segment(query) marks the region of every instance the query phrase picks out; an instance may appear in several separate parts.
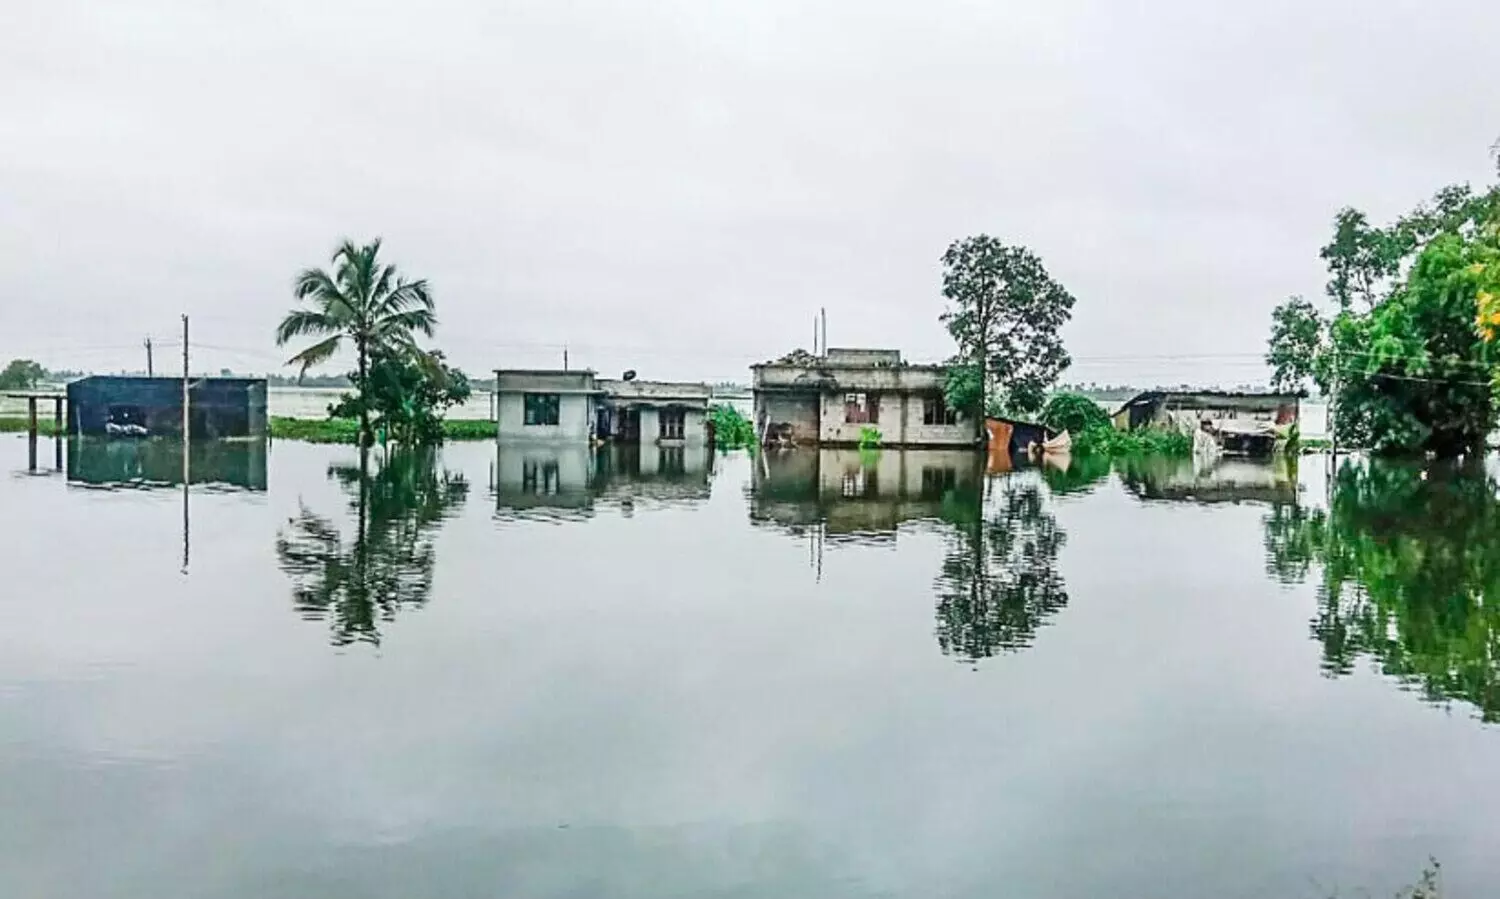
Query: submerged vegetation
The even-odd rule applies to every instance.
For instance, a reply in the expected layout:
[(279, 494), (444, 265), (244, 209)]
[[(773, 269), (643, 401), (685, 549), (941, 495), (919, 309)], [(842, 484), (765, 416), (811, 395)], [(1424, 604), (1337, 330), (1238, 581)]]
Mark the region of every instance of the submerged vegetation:
[(722, 403), (713, 405), (709, 410), (708, 416), (713, 429), (715, 445), (719, 450), (726, 450), (755, 447), (756, 437), (753, 424), (732, 405)]
[(1191, 454), (1193, 445), (1191, 436), (1182, 432), (1156, 428), (1123, 431), (1115, 429), (1107, 413), (1097, 402), (1080, 394), (1064, 392), (1052, 395), (1043, 411), (1042, 424), (1055, 431), (1068, 431), (1072, 440), (1072, 453), (1078, 456), (1126, 457), (1148, 455), (1185, 456)]
[[(354, 444), (358, 442), (360, 431), (359, 419), (354, 418), (300, 419), (284, 417), (272, 417), (268, 424), (270, 436), (275, 439), (296, 440), (317, 443)], [(443, 440), (494, 440), (497, 434), (495, 423), (482, 419), (467, 419), (461, 420), (439, 419), (437, 425), (441, 430)]]

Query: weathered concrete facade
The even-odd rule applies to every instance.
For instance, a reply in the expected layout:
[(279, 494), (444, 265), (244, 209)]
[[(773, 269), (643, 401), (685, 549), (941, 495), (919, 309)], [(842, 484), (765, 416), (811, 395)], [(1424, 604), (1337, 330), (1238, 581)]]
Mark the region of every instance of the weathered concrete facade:
[(568, 442), (586, 442), (591, 438), (596, 406), (601, 395), (593, 371), (527, 370), (496, 370), (496, 410), (498, 439), (506, 441)]
[(713, 389), (704, 383), (601, 379), (592, 371), (520, 370), (496, 370), (497, 436), (504, 441), (545, 442), (586, 442), (597, 439), (642, 446), (703, 446), (707, 439), (707, 414)]
[[(183, 397), (181, 378), (118, 376), (92, 376), (72, 382), (67, 387), (68, 416), (66, 424), (70, 435), (104, 436), (125, 429), (138, 436), (181, 437)], [(189, 380), (189, 415), (192, 438), (264, 437), (267, 432), (267, 388), (265, 379), (204, 377)]]
[(600, 379), (598, 383), (603, 395), (597, 415), (596, 435), (623, 443), (665, 446), (701, 446), (707, 441), (707, 412), (712, 396), (712, 388), (706, 383)]
[(802, 355), (752, 366), (756, 426), (767, 440), (831, 446), (857, 446), (865, 426), (878, 428), (884, 446), (929, 447), (973, 446), (979, 437), (979, 424), (971, 417), (950, 411), (943, 396), (948, 367), (940, 365), (917, 365), (901, 362), (899, 350), (831, 349), (823, 356)]
[(1288, 425), (1296, 422), (1299, 416), (1300, 397), (1294, 394), (1246, 393), (1211, 391), (1146, 391), (1124, 403), (1112, 417), (1115, 428), (1125, 430), (1147, 427), (1171, 427), (1181, 422), (1201, 422), (1242, 421), (1263, 422), (1273, 425)]

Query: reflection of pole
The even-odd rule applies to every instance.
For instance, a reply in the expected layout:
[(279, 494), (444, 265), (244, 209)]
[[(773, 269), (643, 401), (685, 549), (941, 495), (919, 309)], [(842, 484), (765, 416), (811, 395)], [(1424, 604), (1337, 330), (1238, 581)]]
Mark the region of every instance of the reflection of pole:
[(191, 432), (190, 427), (189, 346), (189, 319), (185, 313), (182, 317), (183, 331), (182, 412), (182, 449), (183, 457), (182, 470), (183, 492), (183, 553), (182, 572), (186, 574), (189, 566), (190, 552), (190, 530), (189, 507), (191, 472), (190, 451)]

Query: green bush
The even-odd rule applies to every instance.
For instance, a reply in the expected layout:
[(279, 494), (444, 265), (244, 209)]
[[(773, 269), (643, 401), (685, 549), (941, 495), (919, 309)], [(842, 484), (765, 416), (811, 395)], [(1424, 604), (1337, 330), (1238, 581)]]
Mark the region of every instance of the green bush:
[(744, 448), (753, 448), (757, 440), (753, 424), (735, 408), (728, 404), (716, 404), (709, 409), (709, 419), (714, 428), (714, 439), (717, 448), (721, 450)]
[(1072, 435), (1079, 435), (1096, 428), (1107, 428), (1111, 426), (1110, 419), (1104, 408), (1092, 399), (1077, 393), (1061, 392), (1051, 396), (1044, 408), (1041, 419), (1042, 424), (1055, 431), (1067, 430)]
[(1182, 432), (1155, 428), (1121, 431), (1109, 426), (1096, 426), (1072, 437), (1073, 453), (1084, 456), (1096, 454), (1114, 457), (1154, 455), (1173, 456), (1190, 456), (1193, 448), (1192, 436)]

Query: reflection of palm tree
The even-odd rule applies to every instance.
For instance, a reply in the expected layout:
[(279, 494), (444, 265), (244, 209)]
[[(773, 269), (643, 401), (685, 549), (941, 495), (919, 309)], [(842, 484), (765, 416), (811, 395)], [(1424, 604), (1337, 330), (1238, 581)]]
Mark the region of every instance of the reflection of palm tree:
[(1323, 670), (1334, 677), (1351, 672), (1360, 656), (1373, 659), (1383, 673), (1417, 689), (1430, 701), (1463, 700), (1477, 706), (1484, 721), (1500, 721), (1500, 511), (1495, 482), (1481, 468), (1420, 470), (1411, 467), (1373, 463), (1368, 468), (1346, 467), (1337, 478), (1329, 512), (1274, 511), (1265, 523), (1269, 572), (1290, 583), (1301, 579), (1314, 561), (1322, 566), (1318, 613), (1311, 623), (1312, 636), (1323, 645)]
[(1047, 507), (1047, 500), (1040, 486), (1010, 477), (1003, 478), (993, 513), (966, 516), (954, 523), (954, 536), (938, 578), (937, 636), (942, 652), (970, 661), (1028, 647), (1046, 621), (1067, 605), (1068, 596), (1056, 563), (1066, 537)]
[(467, 497), (468, 483), (460, 476), (439, 470), (432, 450), (411, 449), (394, 452), (382, 458), (373, 474), (369, 470), (368, 453), (362, 452), (360, 466), (331, 466), (328, 474), (352, 493), (351, 507), (357, 527), (352, 542), (346, 542), (333, 521), (304, 508), (277, 537), (277, 551), (282, 567), (294, 581), (294, 605), (306, 619), (329, 619), (336, 646), (357, 642), (380, 643), (379, 622), (391, 622), (402, 606), (420, 607), (430, 594), (435, 560), (432, 531)]

